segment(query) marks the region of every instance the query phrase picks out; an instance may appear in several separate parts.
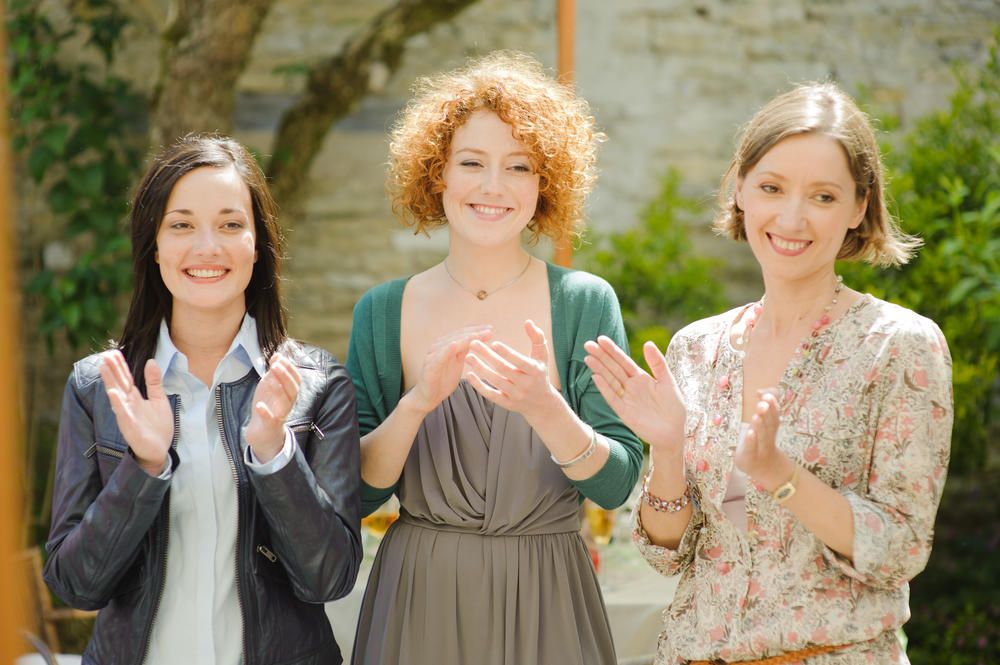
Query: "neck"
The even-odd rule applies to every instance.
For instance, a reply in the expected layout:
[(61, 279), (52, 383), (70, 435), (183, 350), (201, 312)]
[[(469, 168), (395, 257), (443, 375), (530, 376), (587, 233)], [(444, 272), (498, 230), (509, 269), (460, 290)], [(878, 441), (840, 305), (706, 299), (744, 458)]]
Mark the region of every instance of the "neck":
[(217, 309), (203, 310), (175, 305), (171, 314), (170, 335), (175, 347), (186, 356), (190, 366), (201, 365), (207, 361), (214, 367), (229, 349), (241, 326), (246, 309), (244, 303), (240, 302), (235, 306), (227, 308), (224, 312)]
[(447, 259), (448, 272), (467, 289), (483, 289), (491, 291), (507, 283), (522, 273), (530, 258), (519, 242), (501, 247), (488, 247), (476, 246), (462, 242), (452, 236)]
[(831, 269), (799, 280), (791, 281), (765, 278), (765, 303), (758, 323), (774, 337), (789, 335), (797, 336), (803, 325), (811, 326), (833, 299), (837, 281), (835, 274)]

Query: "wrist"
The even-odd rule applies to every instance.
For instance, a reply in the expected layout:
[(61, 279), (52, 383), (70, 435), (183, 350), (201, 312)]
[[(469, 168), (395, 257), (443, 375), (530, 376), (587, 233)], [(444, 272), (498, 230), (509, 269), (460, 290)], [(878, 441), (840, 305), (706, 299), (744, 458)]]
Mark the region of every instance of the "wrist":
[(429, 405), (417, 395), (417, 388), (412, 388), (404, 393), (397, 404), (397, 408), (416, 416), (422, 419), (433, 410), (434, 405)]
[(136, 461), (142, 470), (149, 475), (155, 477), (160, 476), (167, 469), (169, 462), (169, 456), (166, 455), (158, 461), (154, 459), (143, 459), (136, 456)]
[(537, 425), (540, 420), (550, 420), (561, 411), (566, 412), (571, 410), (559, 392), (549, 382), (547, 391), (542, 399), (538, 400), (533, 400), (529, 408), (521, 411), (522, 415), (530, 426), (534, 429), (538, 429)]
[(797, 465), (789, 458), (783, 454), (779, 454), (778, 458), (772, 463), (768, 465), (756, 475), (750, 474), (767, 492), (772, 493), (779, 487), (790, 481), (795, 472)]

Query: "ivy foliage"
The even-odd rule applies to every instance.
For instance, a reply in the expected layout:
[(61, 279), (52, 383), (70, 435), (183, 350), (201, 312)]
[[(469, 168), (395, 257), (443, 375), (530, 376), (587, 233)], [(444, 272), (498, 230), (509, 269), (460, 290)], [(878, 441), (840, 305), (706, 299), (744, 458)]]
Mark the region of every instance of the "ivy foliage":
[[(127, 208), (128, 193), (139, 167), (145, 142), (141, 125), (146, 103), (126, 82), (110, 72), (120, 38), (129, 20), (116, 3), (109, 0), (86, 0), (76, 3), (66, 26), (57, 26), (42, 10), (38, 0), (10, 0), (8, 7), (8, 59), (14, 148), (19, 167), (42, 194), (56, 225), (48, 240), (57, 238), (73, 255), (70, 266), (40, 266), (28, 283), (28, 292), (41, 299), (40, 331), (51, 349), (61, 338), (74, 347), (106, 340), (117, 319), (119, 296), (130, 288), (129, 240), (122, 224)], [(70, 40), (82, 40), (93, 55), (94, 65), (60, 56)]]
[(919, 235), (925, 243), (913, 261), (897, 270), (878, 270), (858, 264), (845, 264), (840, 268), (852, 287), (898, 303), (934, 320), (942, 329), (952, 353), (955, 413), (950, 474), (967, 474), (984, 468), (996, 454), (997, 416), (994, 405), (998, 396), (998, 372), (1000, 368), (1000, 61), (997, 46), (1000, 41), (999, 31), (985, 65), (972, 71), (956, 69), (958, 85), (947, 109), (922, 119), (893, 146), (884, 146), (889, 182), (889, 197), (905, 231)]

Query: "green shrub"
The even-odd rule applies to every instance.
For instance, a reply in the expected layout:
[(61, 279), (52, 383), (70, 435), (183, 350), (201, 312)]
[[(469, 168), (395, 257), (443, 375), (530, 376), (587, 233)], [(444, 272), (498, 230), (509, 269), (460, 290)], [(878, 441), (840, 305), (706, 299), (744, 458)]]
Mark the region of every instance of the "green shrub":
[(704, 224), (705, 208), (697, 201), (683, 196), (678, 192), (679, 174), (672, 170), (663, 179), (658, 196), (646, 206), (636, 227), (625, 232), (594, 237), (594, 245), (585, 247), (579, 254), (580, 266), (603, 277), (613, 285), (619, 299), (633, 357), (643, 366), (641, 344), (650, 339), (663, 351), (674, 332), (688, 323), (721, 312), (726, 305), (723, 287), (715, 275), (720, 262), (697, 256), (688, 235), (689, 223)]
[(881, 271), (857, 264), (845, 264), (840, 268), (850, 286), (898, 303), (933, 319), (942, 328), (952, 353), (955, 406), (951, 472), (962, 476), (988, 465), (997, 434), (994, 408), (1000, 359), (1000, 60), (995, 43), (985, 66), (969, 74), (958, 69), (959, 85), (947, 109), (923, 119), (893, 147), (885, 148), (890, 199), (905, 231), (921, 236), (926, 243), (912, 262), (898, 270)]

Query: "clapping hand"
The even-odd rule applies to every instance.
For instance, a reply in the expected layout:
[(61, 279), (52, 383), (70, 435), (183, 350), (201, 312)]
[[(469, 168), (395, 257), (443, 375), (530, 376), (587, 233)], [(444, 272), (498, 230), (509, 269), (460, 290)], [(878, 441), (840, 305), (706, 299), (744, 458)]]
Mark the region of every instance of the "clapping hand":
[(174, 432), (174, 421), (171, 407), (163, 389), (161, 372), (154, 359), (147, 360), (144, 370), (148, 398), (143, 398), (135, 383), (124, 357), (120, 351), (115, 350), (104, 353), (99, 371), (119, 428), (138, 463), (149, 475), (158, 476), (165, 470)]
[(253, 407), (250, 421), (245, 430), (246, 441), (251, 448), (256, 459), (261, 462), (268, 462), (282, 449), (284, 442), (284, 423), (297, 398), (301, 382), (301, 377), (294, 363), (281, 353), (275, 353), (270, 357), (269, 367), (258, 383), (253, 398)]
[(469, 350), (473, 343), (489, 340), (492, 336), (492, 325), (475, 325), (463, 328), (442, 337), (435, 341), (427, 351), (418, 381), (407, 396), (421, 413), (428, 413), (432, 410), (455, 390), (461, 378)]
[(588, 354), (584, 362), (592, 370), (594, 382), (603, 397), (624, 423), (655, 450), (667, 453), (679, 453), (683, 445), (684, 423), (686, 411), (680, 393), (663, 355), (652, 341), (643, 346), (644, 357), (652, 371), (652, 376), (644, 370), (607, 336), (600, 336), (597, 341), (587, 341), (584, 346)]
[(531, 342), (530, 356), (525, 356), (499, 340), (488, 344), (478, 340), (472, 343), (467, 359), (470, 369), (466, 375), (471, 384), (481, 395), (509, 411), (521, 413), (530, 422), (532, 418), (550, 411), (553, 401), (563, 399), (549, 379), (549, 353), (547, 341), (543, 330), (530, 319), (525, 321), (524, 328)]
[(746, 435), (738, 445), (734, 457), (734, 464), (743, 472), (766, 487), (772, 487), (778, 485), (787, 477), (786, 466), (783, 462), (784, 454), (776, 447), (776, 436), (780, 421), (780, 409), (772, 388), (759, 391), (760, 397)]

